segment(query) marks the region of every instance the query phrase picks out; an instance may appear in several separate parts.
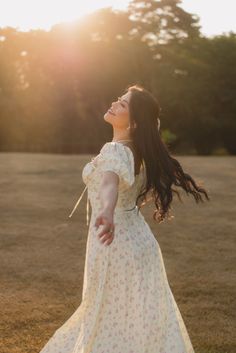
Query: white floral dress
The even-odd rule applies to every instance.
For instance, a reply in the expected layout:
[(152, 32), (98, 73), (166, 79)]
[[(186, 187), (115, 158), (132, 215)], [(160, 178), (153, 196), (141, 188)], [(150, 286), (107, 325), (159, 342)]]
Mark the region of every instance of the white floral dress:
[[(194, 353), (183, 319), (176, 303), (169, 285), (160, 247), (150, 228), (140, 211), (134, 208), (136, 198), (145, 180), (145, 169), (142, 167), (140, 174), (134, 176), (134, 161), (133, 154), (130, 148), (118, 142), (108, 142), (102, 148), (98, 156), (84, 166), (82, 173), (83, 180), (86, 185), (92, 209), (87, 241), (82, 298), (81, 304), (63, 325), (59, 327), (39, 353)], [(97, 235), (100, 229), (96, 230), (94, 226), (96, 216), (100, 209), (100, 202), (98, 194), (103, 171), (112, 170), (119, 175), (119, 193), (114, 215), (115, 232), (113, 242), (107, 246), (101, 243)]]

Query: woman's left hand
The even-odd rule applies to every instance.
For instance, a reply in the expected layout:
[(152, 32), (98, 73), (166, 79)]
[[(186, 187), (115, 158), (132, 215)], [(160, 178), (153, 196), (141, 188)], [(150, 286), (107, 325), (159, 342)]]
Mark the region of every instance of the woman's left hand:
[(114, 227), (113, 214), (110, 212), (106, 212), (102, 211), (97, 217), (94, 225), (96, 229), (101, 225), (103, 226), (102, 230), (97, 234), (98, 238), (100, 238), (101, 243), (105, 243), (105, 245), (110, 245), (114, 238)]

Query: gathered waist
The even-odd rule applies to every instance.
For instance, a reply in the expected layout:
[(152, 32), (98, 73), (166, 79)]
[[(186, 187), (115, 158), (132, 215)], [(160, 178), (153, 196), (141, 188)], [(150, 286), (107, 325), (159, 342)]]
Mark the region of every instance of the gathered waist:
[[(132, 208), (116, 207), (114, 210), (114, 218), (118, 217), (119, 218), (123, 218), (121, 219), (128, 221), (126, 220), (137, 218), (143, 219), (143, 216), (141, 212), (138, 208), (138, 206), (135, 206)], [(92, 207), (92, 212), (91, 216), (94, 220), (94, 217), (96, 217), (100, 211), (100, 209), (95, 207), (96, 208)]]
[(122, 207), (116, 207), (115, 210), (117, 212), (131, 212), (136, 213), (134, 212), (138, 213), (138, 206), (136, 205), (129, 207), (126, 208)]
[[(122, 213), (129, 215), (129, 214), (142, 215), (137, 205), (136, 205), (129, 207), (125, 207), (117, 205), (115, 208), (114, 213), (115, 214), (124, 214)], [(88, 189), (87, 185), (86, 185), (80, 196), (73, 209), (69, 216), (69, 218), (71, 218), (75, 210), (81, 201), (84, 194), (87, 189), (87, 194), (86, 213), (86, 224), (89, 225), (89, 217), (90, 219), (89, 210), (89, 203), (91, 202), (88, 195)], [(98, 210), (95, 206), (92, 206), (92, 213), (93, 215), (100, 211)]]

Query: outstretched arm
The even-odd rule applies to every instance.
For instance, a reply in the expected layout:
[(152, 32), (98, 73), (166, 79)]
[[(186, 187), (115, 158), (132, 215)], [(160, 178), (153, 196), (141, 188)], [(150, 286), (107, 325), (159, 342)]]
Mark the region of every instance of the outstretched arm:
[[(119, 177), (115, 172), (109, 171), (104, 171), (101, 183), (99, 193), (99, 197), (101, 201), (101, 209), (99, 213), (96, 218), (95, 227), (97, 228), (101, 225), (103, 226), (101, 230), (97, 235), (100, 239), (101, 243), (105, 243), (105, 241), (107, 246), (113, 241), (114, 235), (114, 212), (118, 197), (118, 193)], [(113, 230), (113, 232), (109, 233), (110, 230)]]

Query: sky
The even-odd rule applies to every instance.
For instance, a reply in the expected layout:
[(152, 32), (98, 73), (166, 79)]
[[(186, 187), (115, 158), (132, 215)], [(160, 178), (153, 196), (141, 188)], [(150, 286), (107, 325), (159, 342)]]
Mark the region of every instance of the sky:
[[(84, 1), (74, 0), (8, 0), (6, 1), (0, 0), (0, 27), (14, 27), (19, 30), (26, 31), (33, 29), (41, 28), (46, 30), (50, 30), (51, 26), (59, 22), (72, 21), (100, 7), (106, 7), (111, 6), (115, 9), (125, 9), (130, 0), (88, 0)], [(236, 0), (226, 0), (222, 1), (206, 0), (182, 0), (181, 7), (192, 14), (197, 14), (200, 18), (201, 31), (204, 35), (209, 37), (231, 31), (236, 32)]]

